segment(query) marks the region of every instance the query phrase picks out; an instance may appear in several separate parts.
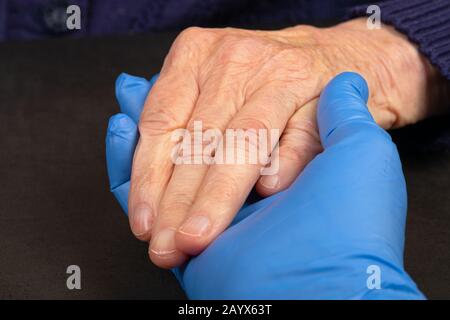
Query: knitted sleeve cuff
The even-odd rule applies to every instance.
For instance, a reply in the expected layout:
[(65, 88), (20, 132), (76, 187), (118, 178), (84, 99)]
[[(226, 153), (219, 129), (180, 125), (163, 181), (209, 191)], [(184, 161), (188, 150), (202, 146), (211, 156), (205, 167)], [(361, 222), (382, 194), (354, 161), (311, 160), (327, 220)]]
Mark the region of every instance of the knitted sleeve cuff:
[[(450, 0), (392, 0), (383, 2), (377, 3), (381, 10), (381, 18), (382, 22), (393, 26), (399, 31), (406, 35), (409, 39), (417, 44), (419, 49), (440, 72), (445, 78), (450, 79)], [(366, 15), (367, 5), (352, 8), (349, 16), (353, 17)]]

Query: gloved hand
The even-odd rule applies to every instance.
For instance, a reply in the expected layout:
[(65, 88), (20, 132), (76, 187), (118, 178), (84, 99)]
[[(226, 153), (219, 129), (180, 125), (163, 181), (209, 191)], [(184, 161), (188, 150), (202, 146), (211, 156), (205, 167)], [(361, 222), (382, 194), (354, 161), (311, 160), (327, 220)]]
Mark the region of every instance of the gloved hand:
[[(189, 298), (212, 299), (364, 299), (419, 299), (424, 297), (403, 268), (403, 252), (406, 212), (406, 187), (397, 150), (389, 135), (375, 123), (365, 104), (368, 96), (368, 88), (363, 78), (353, 73), (343, 73), (332, 80), (321, 94), (317, 116), (321, 140), (324, 150), (305, 169), (289, 189), (251, 205), (240, 211), (233, 224), (204, 251), (181, 268), (174, 270)], [(137, 136), (136, 126), (128, 115), (122, 114), (111, 118), (106, 140), (108, 167), (113, 191), (125, 210), (132, 155)], [(128, 92), (127, 86), (119, 81), (118, 96), (122, 112), (130, 114), (128, 110), (139, 110), (136, 87), (149, 88), (144, 79), (126, 78), (134, 92)]]

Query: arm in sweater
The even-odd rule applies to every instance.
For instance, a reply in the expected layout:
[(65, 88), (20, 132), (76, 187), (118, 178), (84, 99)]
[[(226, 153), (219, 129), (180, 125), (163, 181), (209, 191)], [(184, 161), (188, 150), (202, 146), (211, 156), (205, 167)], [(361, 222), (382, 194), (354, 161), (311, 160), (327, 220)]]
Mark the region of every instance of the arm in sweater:
[[(393, 26), (398, 31), (404, 34), (411, 41), (416, 44), (419, 50), (444, 78), (446, 94), (443, 103), (449, 103), (450, 56), (450, 0), (392, 0), (377, 3), (381, 10), (381, 19), (383, 23)], [(367, 14), (368, 5), (363, 5), (352, 8), (350, 17), (361, 16)]]

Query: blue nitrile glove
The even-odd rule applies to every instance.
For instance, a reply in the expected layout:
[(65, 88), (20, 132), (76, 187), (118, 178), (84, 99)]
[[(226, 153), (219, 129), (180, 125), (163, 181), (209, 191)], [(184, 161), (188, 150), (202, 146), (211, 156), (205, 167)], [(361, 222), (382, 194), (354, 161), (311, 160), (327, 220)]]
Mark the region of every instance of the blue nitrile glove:
[(111, 117), (108, 125), (106, 141), (106, 148), (107, 166), (110, 184), (110, 189), (125, 212), (128, 213), (128, 197), (130, 185), (131, 170), (132, 160), (138, 137), (137, 125), (145, 100), (150, 89), (157, 79), (158, 75), (153, 76), (150, 81), (140, 77), (136, 77), (123, 73), (117, 78), (115, 91), (121, 112)]
[[(332, 80), (322, 93), (318, 109), (318, 123), (324, 151), (308, 165), (290, 188), (283, 192), (260, 201), (247, 207), (239, 213), (233, 224), (202, 253), (188, 262), (183, 268), (174, 270), (189, 298), (212, 299), (348, 299), (419, 299), (424, 297), (403, 268), (403, 249), (406, 212), (406, 188), (399, 157), (395, 146), (386, 132), (376, 125), (365, 105), (368, 94), (367, 84), (358, 74), (344, 73)], [(112, 117), (107, 138), (108, 169), (110, 177), (120, 177), (123, 184), (129, 179), (132, 154), (137, 134), (135, 125), (126, 115)], [(124, 184), (123, 192), (115, 193), (121, 204), (125, 203), (129, 188)], [(128, 99), (125, 90), (118, 93), (123, 95), (120, 104), (139, 99)], [(134, 105), (131, 109), (136, 110), (143, 106)], [(121, 106), (122, 112), (127, 112), (127, 107)], [(115, 144), (114, 139), (122, 141)]]

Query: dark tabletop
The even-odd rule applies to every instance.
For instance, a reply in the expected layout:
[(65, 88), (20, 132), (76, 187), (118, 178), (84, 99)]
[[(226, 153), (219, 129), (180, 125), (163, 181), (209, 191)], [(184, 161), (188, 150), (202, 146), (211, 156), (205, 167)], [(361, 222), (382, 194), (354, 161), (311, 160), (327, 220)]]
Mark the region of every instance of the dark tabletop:
[[(148, 78), (158, 71), (175, 34), (160, 34), (143, 36), (74, 40), (51, 40), (0, 45), (0, 298), (38, 299), (59, 298), (101, 298), (183, 298), (184, 294), (169, 271), (159, 270), (148, 262), (146, 245), (134, 239), (129, 230), (127, 219), (109, 191), (105, 164), (104, 141), (108, 118), (118, 110), (114, 95), (114, 80), (121, 71)], [(450, 154), (443, 143), (450, 137), (450, 119), (446, 117), (420, 124), (393, 133), (400, 149), (408, 186), (409, 200), (405, 261), (406, 268), (429, 298), (450, 298)], [(82, 274), (82, 290), (68, 290), (66, 286), (66, 268), (70, 265), (80, 265)]]

